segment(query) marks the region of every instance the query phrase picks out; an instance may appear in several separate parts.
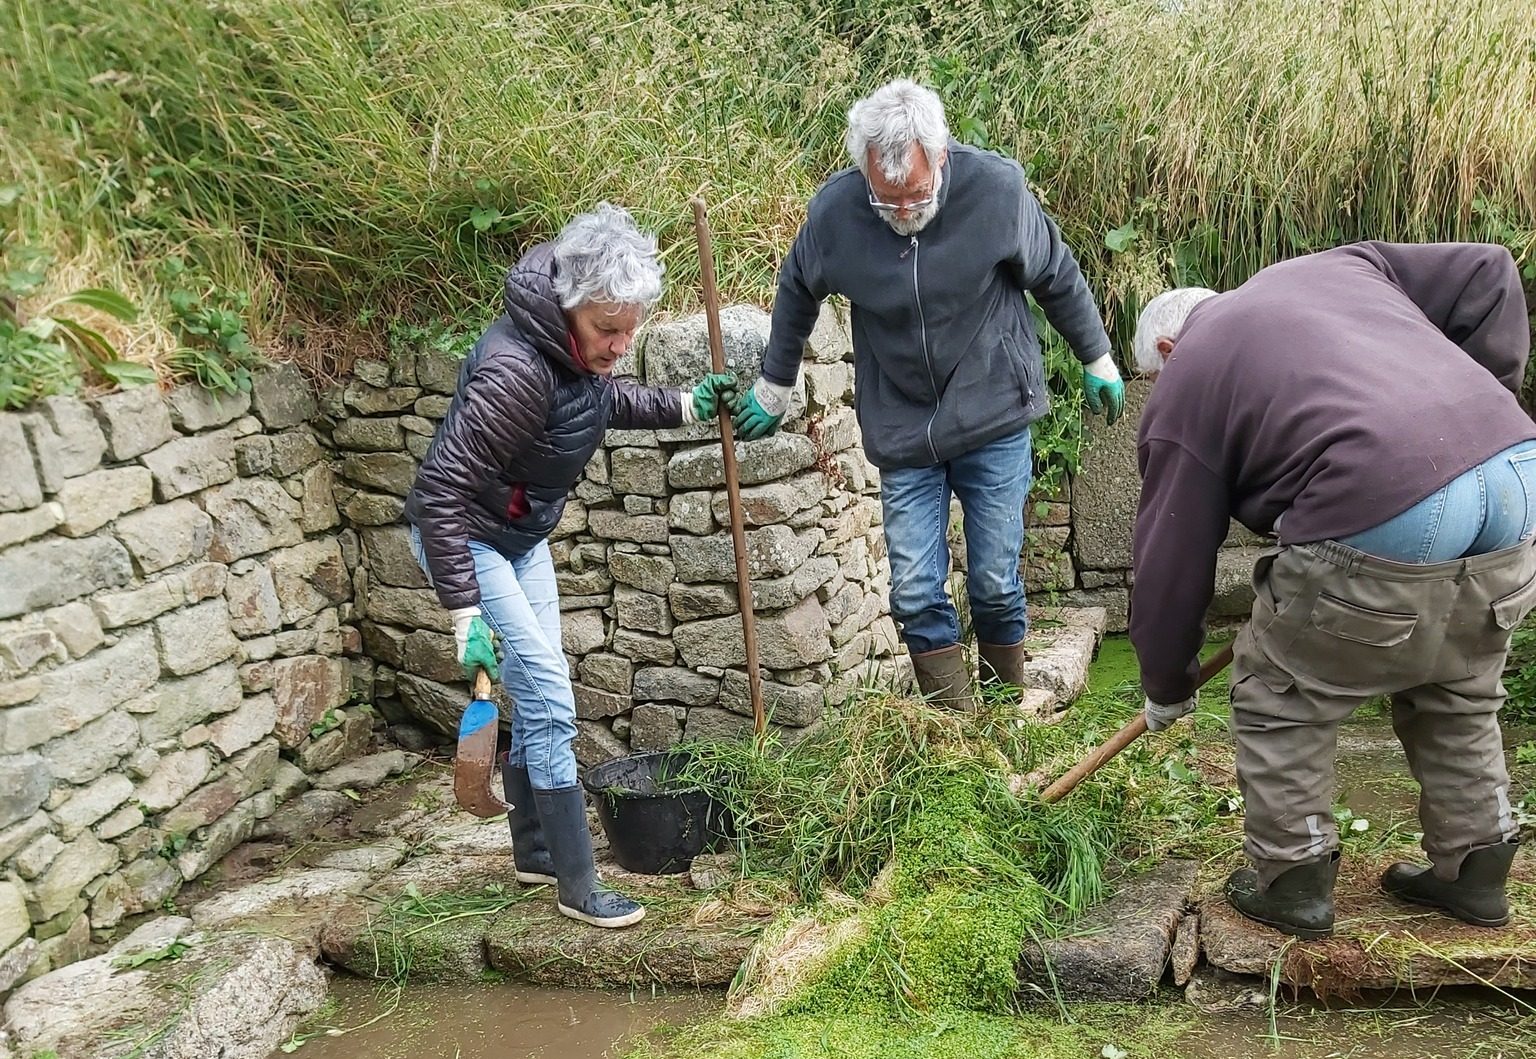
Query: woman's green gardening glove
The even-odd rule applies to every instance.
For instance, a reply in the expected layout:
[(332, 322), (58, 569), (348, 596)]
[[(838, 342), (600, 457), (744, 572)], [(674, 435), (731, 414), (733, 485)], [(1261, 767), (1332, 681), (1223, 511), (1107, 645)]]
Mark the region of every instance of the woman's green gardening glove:
[(1105, 414), (1107, 425), (1113, 425), (1121, 415), (1124, 405), (1124, 385), (1111, 355), (1106, 353), (1083, 367), (1084, 401), (1091, 412)]
[(684, 397), (685, 423), (707, 422), (718, 417), (722, 405), (730, 408), (730, 398), (736, 392), (736, 378), (730, 373), (714, 373), (708, 375)]
[(793, 387), (774, 383), (760, 376), (752, 390), (737, 397), (734, 405), (733, 426), (736, 436), (743, 440), (754, 440), (768, 436), (777, 431), (787, 411)]
[(494, 678), (499, 674), (501, 654), (493, 633), (481, 615), (478, 607), (469, 607), (450, 612), (453, 619), (457, 654), (458, 659), (468, 679), (473, 681), (477, 670), (483, 669)]

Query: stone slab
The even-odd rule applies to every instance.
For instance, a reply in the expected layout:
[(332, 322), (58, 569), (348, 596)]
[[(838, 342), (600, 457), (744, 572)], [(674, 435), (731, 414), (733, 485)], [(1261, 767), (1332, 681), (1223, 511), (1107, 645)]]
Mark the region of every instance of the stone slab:
[(1536, 988), (1536, 857), (1527, 846), (1517, 858), (1511, 872), (1511, 927), (1499, 930), (1472, 927), (1429, 909), (1396, 902), (1379, 890), (1378, 879), (1393, 858), (1343, 859), (1335, 892), (1337, 927), (1333, 938), (1301, 942), (1242, 917), (1219, 895), (1223, 877), (1211, 880), (1200, 906), (1200, 942), (1208, 963), (1231, 973), (1270, 976), (1278, 965), (1278, 981), (1325, 996), (1380, 989), (1430, 990), (1447, 985), (1479, 985), (1510, 989)]
[(353, 897), (370, 884), (372, 878), (367, 872), (330, 868), (316, 868), (296, 871), (222, 893), (194, 906), (191, 911), (192, 920), (201, 929), (254, 930), (283, 937), (306, 951), (318, 952), (322, 931), (328, 919), (353, 902)]
[[(691, 905), (674, 901), (650, 903), (644, 921), (623, 930), (595, 930), (559, 915), (550, 901), (529, 901), (509, 909), (489, 924), (485, 937), (490, 966), (519, 980), (541, 985), (583, 988), (648, 987), (722, 987), (731, 983), (768, 919), (731, 914), (707, 923), (696, 922)], [(614, 874), (605, 868), (605, 878)]]
[(1068, 1001), (1141, 1001), (1153, 996), (1162, 978), (1177, 929), (1186, 912), (1199, 870), (1195, 861), (1166, 861), (1143, 875), (1128, 880), (1115, 895), (1092, 910), (1062, 936), (1036, 944), (1028, 942), (1019, 962), (1019, 1000), (1033, 1004), (1054, 1004), (1058, 998)]
[(109, 953), (61, 968), (21, 986), (4, 1006), (9, 1042), (23, 1057), (55, 1053), (59, 1059), (122, 1059), (129, 1056), (151, 1056), (155, 1059), (205, 1059), (210, 1056), (255, 1059), (272, 1054), (291, 1036), (301, 1020), (319, 1008), (326, 996), (325, 972), (308, 955), (281, 938), (248, 934), (183, 936), (190, 945), (179, 958), (146, 963), (137, 968), (121, 968)]
[(1073, 481), (1074, 557), (1079, 568), (1104, 569), (1128, 568), (1131, 564), (1131, 534), (1140, 491), (1136, 446), (1140, 414), (1152, 385), (1149, 380), (1127, 380), (1125, 412), (1112, 428), (1095, 416), (1086, 421), (1087, 440), (1082, 456), (1081, 469)]
[(1058, 610), (1033, 612), (1026, 644), (1032, 659), (1023, 665), (1022, 687), (1050, 692), (1058, 704), (1070, 703), (1086, 689), (1089, 667), (1104, 633), (1105, 613), (1102, 608), (1062, 608)]

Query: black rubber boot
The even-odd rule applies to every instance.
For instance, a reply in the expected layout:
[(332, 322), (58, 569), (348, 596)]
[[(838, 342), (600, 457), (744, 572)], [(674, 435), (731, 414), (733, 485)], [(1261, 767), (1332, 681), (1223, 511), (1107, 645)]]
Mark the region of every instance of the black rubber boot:
[(1001, 645), (978, 641), (979, 669), (980, 682), (984, 684), (995, 683), (1022, 686), (1025, 663), (1031, 662), (1031, 656), (1021, 639), (1017, 644)]
[(957, 644), (931, 651), (911, 654), (914, 671), (921, 694), (934, 704), (960, 710), (975, 711), (977, 707), (974, 683), (962, 647)]
[(1226, 895), (1230, 904), (1246, 917), (1290, 935), (1307, 940), (1332, 936), (1335, 916), (1333, 894), (1338, 868), (1339, 853), (1335, 851), (1331, 856), (1317, 861), (1299, 864), (1283, 872), (1261, 891), (1258, 873), (1252, 868), (1239, 869), (1230, 876), (1226, 886)]
[(586, 820), (584, 798), (580, 786), (535, 792), (535, 802), (557, 878), (557, 909), (565, 916), (597, 927), (616, 928), (632, 925), (644, 918), (645, 908), (621, 895), (602, 887), (596, 875), (590, 834)]
[(526, 768), (513, 766), (503, 760), (502, 769), (505, 799), (511, 806), (507, 814), (512, 841), (515, 876), (518, 882), (529, 884), (553, 884), (557, 882), (553, 860), (546, 846)]
[(1506, 842), (1472, 851), (1463, 859), (1457, 880), (1449, 883), (1436, 877), (1431, 869), (1404, 862), (1395, 863), (1382, 875), (1381, 886), (1388, 894), (1405, 901), (1438, 908), (1464, 922), (1481, 927), (1495, 928), (1505, 926), (1510, 918), (1505, 886), (1507, 877), (1518, 847), (1517, 842)]

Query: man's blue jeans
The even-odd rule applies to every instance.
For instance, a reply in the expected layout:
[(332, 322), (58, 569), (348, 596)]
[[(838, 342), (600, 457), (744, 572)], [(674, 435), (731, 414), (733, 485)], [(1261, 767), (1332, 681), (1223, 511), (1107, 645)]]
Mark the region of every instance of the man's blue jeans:
[(1536, 528), (1536, 441), (1527, 441), (1504, 450), (1468, 471), (1403, 512), (1370, 529), (1344, 538), (1338, 542), (1375, 557), (1410, 564), (1430, 564), (1502, 550), (1530, 537)]
[[(515, 767), (527, 767), (531, 786), (538, 791), (573, 787), (577, 781), (575, 705), (567, 661), (562, 649), (559, 602), (553, 563), (547, 543), (543, 541), (516, 559), (509, 559), (491, 546), (471, 540), (468, 545), (475, 561), (476, 577), (481, 593), (480, 609), (486, 622), (497, 635), (504, 654), (500, 679), (514, 705), (508, 761)], [(425, 572), (427, 567), (418, 529), (410, 528), (412, 551)]]
[(963, 513), (967, 563), (967, 587), (973, 624), (979, 641), (1008, 646), (1023, 641), (1027, 630), (1027, 609), (1019, 568), (1024, 539), (1024, 510), (1032, 479), (1032, 442), (1028, 428), (937, 466), (883, 470), (881, 474), (881, 502), (892, 577), (890, 611), (910, 652), (922, 653), (950, 646), (960, 641), (959, 617), (945, 590), (951, 559), (946, 535), (951, 495), (958, 497)]

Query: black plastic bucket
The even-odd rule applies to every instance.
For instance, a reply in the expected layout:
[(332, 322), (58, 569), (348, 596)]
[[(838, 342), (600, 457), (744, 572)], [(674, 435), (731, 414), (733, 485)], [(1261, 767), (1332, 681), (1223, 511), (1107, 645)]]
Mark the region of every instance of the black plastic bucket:
[(600, 820), (616, 862), (626, 870), (644, 874), (671, 874), (687, 871), (694, 857), (713, 848), (729, 833), (724, 807), (698, 786), (682, 784), (674, 779), (691, 760), (685, 751), (669, 750), (648, 752), (617, 758), (588, 768), (583, 783), (593, 795)]

